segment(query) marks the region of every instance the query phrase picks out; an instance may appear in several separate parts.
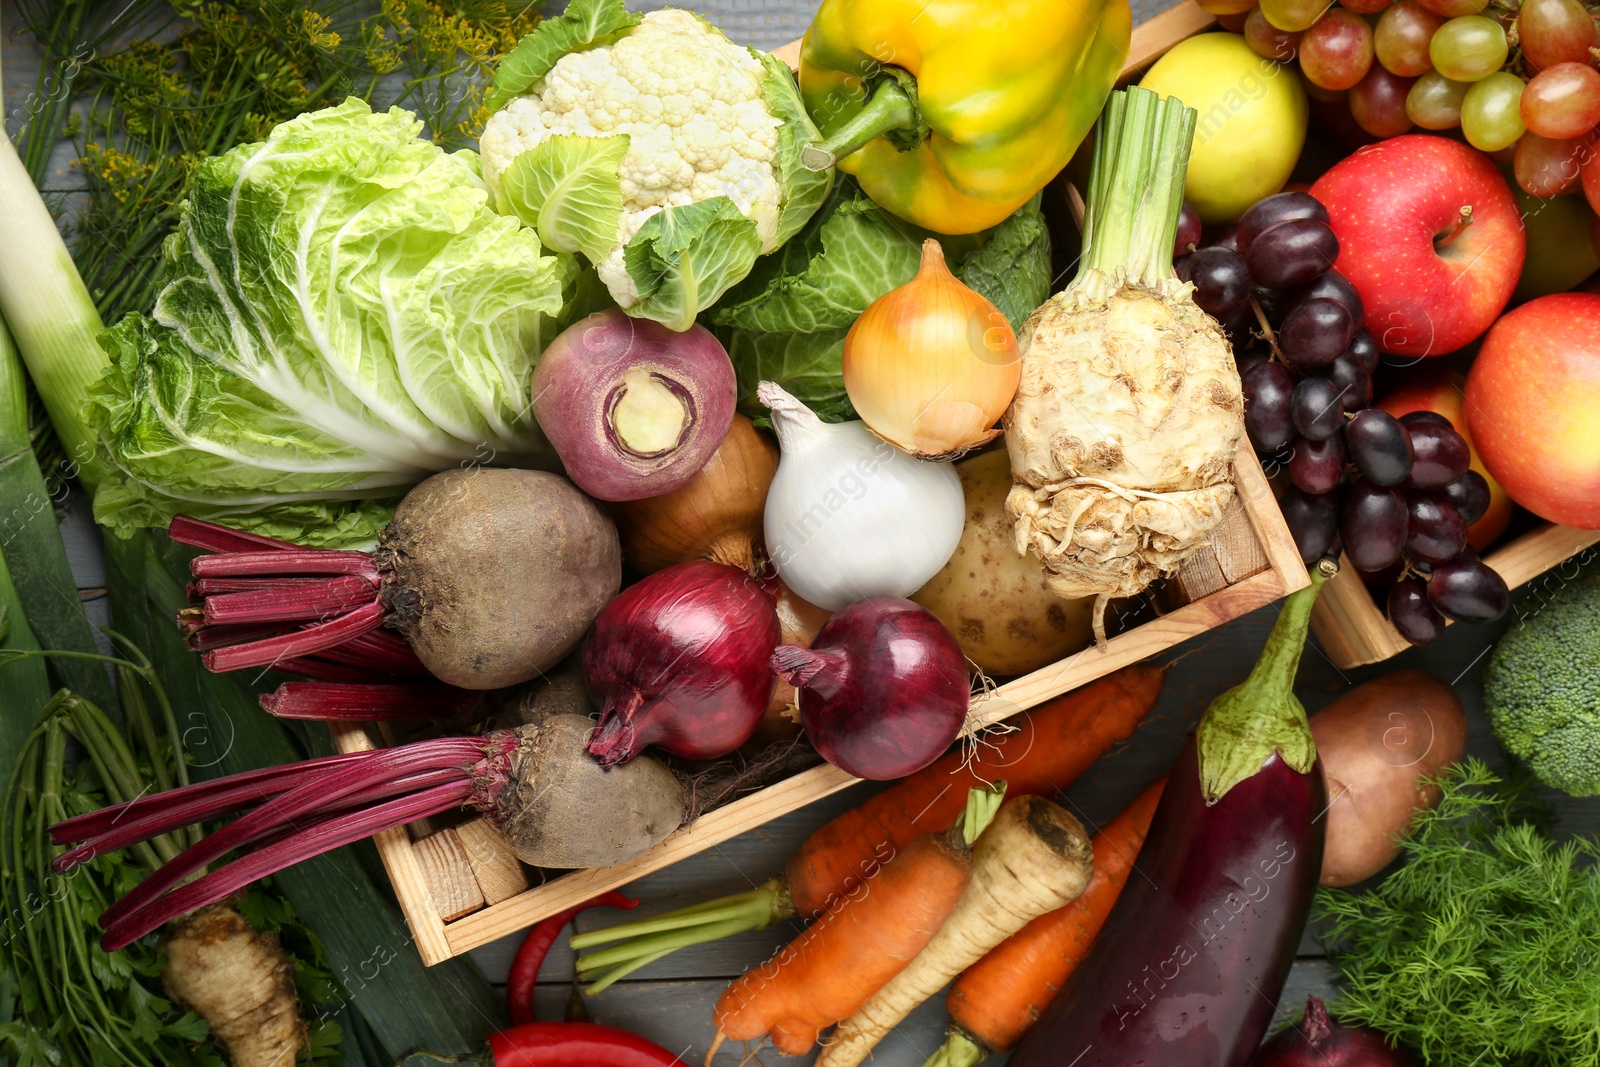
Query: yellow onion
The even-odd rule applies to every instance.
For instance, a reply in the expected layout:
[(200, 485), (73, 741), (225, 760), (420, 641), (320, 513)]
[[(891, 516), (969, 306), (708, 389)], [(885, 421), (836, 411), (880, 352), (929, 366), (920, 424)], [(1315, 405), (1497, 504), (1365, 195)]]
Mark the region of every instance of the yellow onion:
[(871, 303), (851, 327), (843, 346), (843, 379), (853, 407), (872, 431), (904, 450), (923, 458), (952, 458), (999, 435), (995, 426), (1013, 398), (1020, 378), (1020, 354), (1014, 330), (994, 304), (958, 280), (948, 269), (939, 241), (925, 240), (919, 270), (911, 280)]

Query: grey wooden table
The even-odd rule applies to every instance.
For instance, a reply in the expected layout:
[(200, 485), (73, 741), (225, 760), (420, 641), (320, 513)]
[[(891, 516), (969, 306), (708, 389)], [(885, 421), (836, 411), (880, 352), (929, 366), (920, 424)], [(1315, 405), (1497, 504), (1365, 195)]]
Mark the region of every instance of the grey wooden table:
[[(1173, 663), (1160, 704), (1131, 741), (1105, 758), (1061, 798), (1092, 829), (1111, 817), (1147, 783), (1170, 767), (1205, 705), (1247, 674), (1278, 611), (1271, 605), (1175, 649), (1165, 658)], [(764, 960), (799, 931), (797, 924), (786, 924), (673, 955), (588, 1001), (594, 1019), (636, 1031), (699, 1063), (712, 1038), (711, 1006), (730, 979)], [(778, 872), (789, 854), (817, 827), (870, 794), (862, 784), (632, 884), (627, 890), (644, 901), (634, 915), (647, 915), (753, 887)], [(1483, 716), (1480, 680), (1487, 652), (1517, 613), (1494, 626), (1453, 626), (1434, 648), (1412, 650), (1381, 666), (1340, 672), (1312, 643), (1299, 675), (1302, 699), (1313, 712), (1356, 684), (1392, 669), (1414, 666), (1452, 682), (1467, 708), (1470, 727), (1468, 752), (1494, 763), (1504, 758)], [(814, 7), (812, 0), (702, 0), (694, 5), (739, 41), (770, 49), (801, 36)], [(882, 1067), (915, 1067), (941, 1043), (945, 1018), (942, 996), (923, 1006), (879, 1048), (874, 1062)], [(39, 58), (16, 32), (7, 0), (0, 6), (5, 112), (9, 118), (34, 89)], [(1332, 978), (1312, 930), (1308, 932), (1278, 1009), (1283, 1016), (1297, 1013), (1306, 993), (1329, 994)], [(95, 533), (81, 507), (66, 524), (81, 587), (87, 589), (92, 614), (101, 613), (92, 591), (103, 584)], [(546, 1017), (559, 1017), (571, 990), (572, 956), (562, 945), (548, 959), (538, 997)], [(1600, 801), (1552, 797), (1558, 812), (1557, 830), (1571, 832), (1600, 826)], [(520, 938), (509, 938), (473, 953), (491, 979), (502, 981)], [(67, 192), (80, 186), (65, 145), (52, 166), (51, 186)], [(1134, 9), (1140, 21), (1169, 6), (1166, 0), (1135, 0)], [(721, 1051), (715, 1063), (737, 1065), (745, 1051), (736, 1045)], [(578, 922), (583, 929), (615, 918), (601, 913)], [(810, 1063), (776, 1056), (768, 1050), (765, 1062)], [(639, 7), (665, 6), (652, 0)]]

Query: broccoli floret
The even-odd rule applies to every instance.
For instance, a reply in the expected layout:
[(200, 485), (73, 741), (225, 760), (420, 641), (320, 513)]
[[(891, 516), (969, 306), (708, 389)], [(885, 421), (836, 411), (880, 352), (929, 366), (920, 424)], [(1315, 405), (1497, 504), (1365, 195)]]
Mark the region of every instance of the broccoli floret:
[(1540, 610), (1526, 613), (1504, 636), (1492, 654), (1485, 676), (1485, 703), (1493, 729), (1505, 749), (1524, 761), (1545, 784), (1575, 796), (1600, 795), (1600, 572), (1592, 568), (1550, 598)]

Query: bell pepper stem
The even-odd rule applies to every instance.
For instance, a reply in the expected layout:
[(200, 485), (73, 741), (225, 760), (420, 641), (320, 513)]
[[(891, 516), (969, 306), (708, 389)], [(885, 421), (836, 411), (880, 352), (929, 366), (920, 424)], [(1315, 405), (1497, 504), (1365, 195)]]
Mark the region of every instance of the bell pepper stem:
[(802, 149), (801, 164), (809, 170), (820, 172), (835, 166), (838, 160), (853, 153), (872, 140), (892, 131), (913, 130), (919, 125), (919, 115), (915, 101), (896, 78), (883, 78), (863, 108), (824, 141)]

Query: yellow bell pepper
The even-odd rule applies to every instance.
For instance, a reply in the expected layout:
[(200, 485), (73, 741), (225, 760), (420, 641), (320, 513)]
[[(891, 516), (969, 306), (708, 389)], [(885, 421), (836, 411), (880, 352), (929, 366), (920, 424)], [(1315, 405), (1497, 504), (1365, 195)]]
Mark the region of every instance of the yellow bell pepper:
[(971, 233), (1000, 223), (1052, 179), (1071, 158), (1101, 110), (1128, 54), (1132, 20), (1128, 0), (823, 0), (802, 44), (799, 77), (802, 98), (825, 140), (805, 151), (802, 162), (813, 170), (833, 165), (855, 176), (868, 196), (886, 209), (924, 228), (947, 234)]

